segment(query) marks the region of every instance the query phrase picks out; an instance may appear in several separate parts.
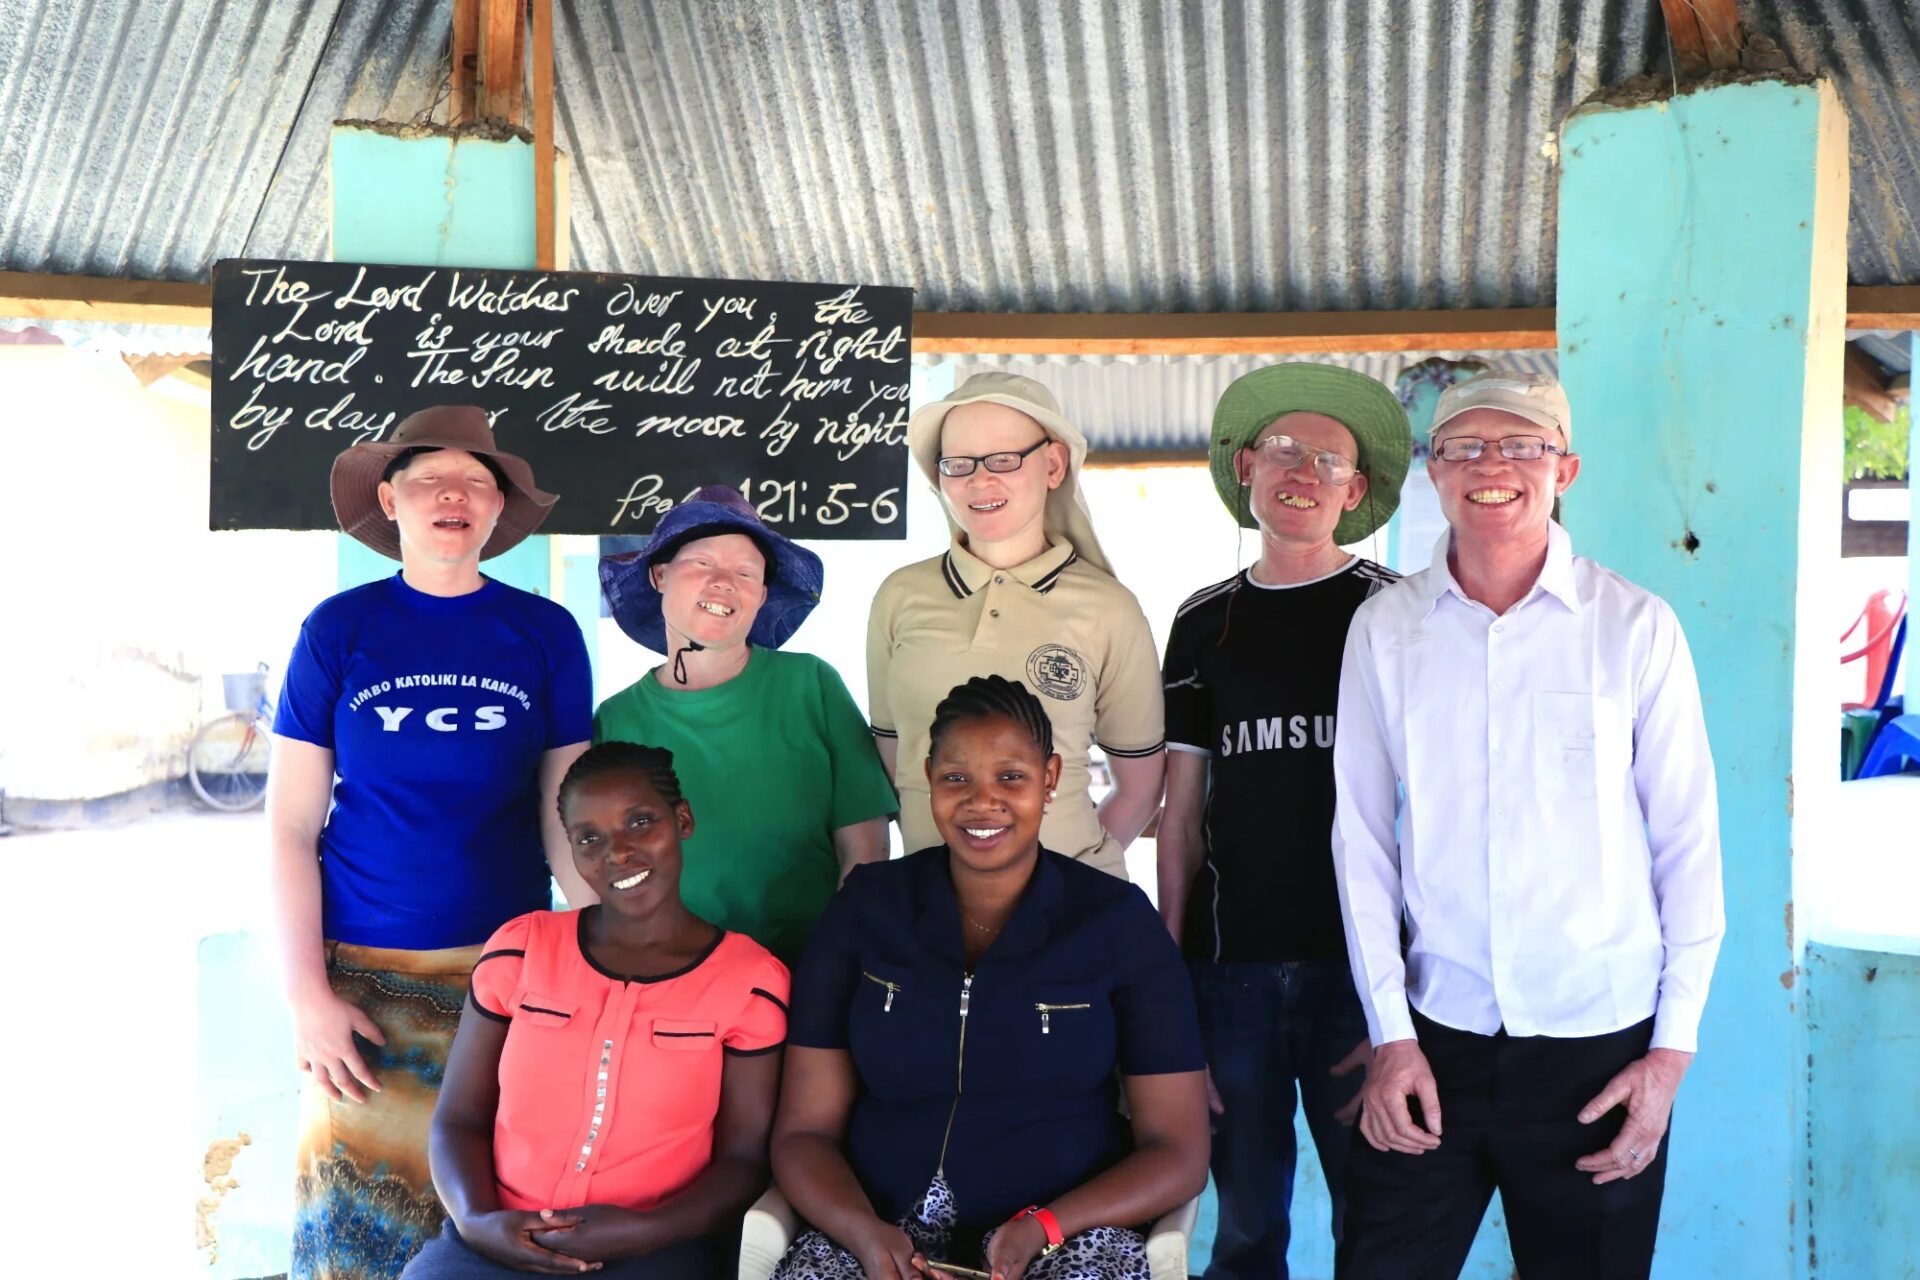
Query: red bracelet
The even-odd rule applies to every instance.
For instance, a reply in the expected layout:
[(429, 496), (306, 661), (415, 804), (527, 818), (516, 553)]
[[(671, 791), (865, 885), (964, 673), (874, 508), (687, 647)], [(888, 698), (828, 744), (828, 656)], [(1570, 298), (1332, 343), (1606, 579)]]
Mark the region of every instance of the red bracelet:
[(1030, 1216), (1040, 1223), (1047, 1239), (1047, 1243), (1038, 1256), (1045, 1257), (1062, 1247), (1064, 1243), (1064, 1236), (1055, 1215), (1047, 1208), (1036, 1206), (1029, 1206), (1013, 1216), (1008, 1224)]

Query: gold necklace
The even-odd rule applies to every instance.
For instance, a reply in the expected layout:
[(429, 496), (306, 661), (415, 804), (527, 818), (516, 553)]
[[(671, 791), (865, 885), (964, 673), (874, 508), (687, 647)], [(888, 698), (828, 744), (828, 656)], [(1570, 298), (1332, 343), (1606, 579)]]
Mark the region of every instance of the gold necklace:
[(984, 934), (992, 935), (997, 933), (1002, 926), (992, 927), (980, 924), (972, 918), (971, 914), (962, 907), (961, 912), (964, 921), (972, 928)]

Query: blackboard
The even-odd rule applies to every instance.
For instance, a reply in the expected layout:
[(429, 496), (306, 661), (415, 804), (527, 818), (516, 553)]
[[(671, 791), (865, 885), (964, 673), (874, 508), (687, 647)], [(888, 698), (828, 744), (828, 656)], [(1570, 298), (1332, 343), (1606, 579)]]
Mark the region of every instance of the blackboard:
[(331, 459), (356, 440), (377, 440), (409, 413), (436, 403), (478, 404), (489, 411), (499, 447), (527, 458), (542, 489), (561, 495), (543, 533), (644, 535), (665, 511), (703, 485), (721, 482), (742, 490), (767, 521), (792, 536), (833, 539), (903, 538), (912, 292), (904, 288), (233, 259), (214, 267), (210, 526), (214, 529), (334, 529), (328, 486)]

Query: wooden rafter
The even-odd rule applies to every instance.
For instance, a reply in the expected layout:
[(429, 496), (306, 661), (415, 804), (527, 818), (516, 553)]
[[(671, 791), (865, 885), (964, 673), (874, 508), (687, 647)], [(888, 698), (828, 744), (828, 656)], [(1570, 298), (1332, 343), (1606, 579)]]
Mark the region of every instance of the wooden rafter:
[(556, 268), (555, 225), (554, 64), (553, 37), (553, 0), (532, 0), (532, 32), (533, 54), (532, 68), (536, 265), (542, 272)]
[[(1378, 312), (1037, 314), (1033, 313), (915, 313), (913, 349), (918, 354), (1166, 355), (1329, 353), (1455, 350), (1552, 349), (1556, 342), (1554, 310), (1540, 309)], [(211, 287), (205, 284), (0, 272), (0, 316), (207, 327), (211, 319)], [(1850, 287), (1847, 328), (1862, 330), (1920, 331), (1920, 286)]]
[(477, 93), (477, 114), (481, 117), (519, 125), (524, 98), (525, 0), (479, 0), (476, 49), (478, 60)]
[(1739, 68), (1744, 40), (1735, 0), (1661, 0), (1661, 6), (1672, 47), (1676, 69), (1682, 76), (1697, 76), (1713, 71)]
[(1377, 312), (1070, 314), (998, 313), (919, 313), (914, 318), (913, 348), (916, 353), (1031, 355), (1210, 355), (1551, 348), (1556, 343), (1552, 309)]
[(454, 0), (451, 18), (451, 48), (449, 123), (456, 126), (471, 122), (479, 116), (477, 89), (479, 74), (479, 42), (480, 0)]
[(211, 287), (204, 284), (45, 274), (0, 272), (0, 316), (42, 319), (199, 326), (204, 327), (210, 323)]

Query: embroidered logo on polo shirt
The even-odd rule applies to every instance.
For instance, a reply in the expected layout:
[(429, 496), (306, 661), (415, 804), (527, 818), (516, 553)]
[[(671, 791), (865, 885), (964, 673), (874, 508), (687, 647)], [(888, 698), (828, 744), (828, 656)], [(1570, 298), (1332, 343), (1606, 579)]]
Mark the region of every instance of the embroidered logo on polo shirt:
[(1057, 644), (1047, 644), (1034, 649), (1027, 660), (1026, 671), (1029, 683), (1044, 695), (1062, 701), (1073, 700), (1081, 695), (1086, 685), (1086, 660), (1073, 649)]

